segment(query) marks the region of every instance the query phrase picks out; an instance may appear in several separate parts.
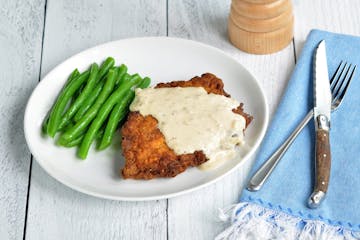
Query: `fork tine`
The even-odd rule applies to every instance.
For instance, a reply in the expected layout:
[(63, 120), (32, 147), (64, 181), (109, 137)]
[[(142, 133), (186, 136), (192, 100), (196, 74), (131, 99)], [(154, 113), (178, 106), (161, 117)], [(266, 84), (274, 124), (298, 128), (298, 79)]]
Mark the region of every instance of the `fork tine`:
[(342, 77), (342, 73), (339, 77), (340, 80), (340, 78), (342, 79), (337, 82), (335, 88), (334, 86), (333, 99), (335, 100), (337, 99), (341, 89), (342, 89), (342, 87), (346, 81), (347, 77), (352, 66), (352, 64), (350, 64), (346, 71), (345, 76)]
[[(342, 66), (343, 62), (344, 61), (341, 61), (332, 77), (330, 81), (331, 89), (331, 91), (334, 85), (334, 82), (335, 78), (336, 78), (341, 66)], [(346, 65), (348, 63), (345, 63), (345, 67)]]
[[(333, 97), (334, 99), (334, 93), (338, 85), (342, 78), (341, 78), (343, 74), (345, 69), (346, 69), (348, 65), (349, 64), (345, 62), (345, 63), (342, 67), (340, 72), (338, 76), (337, 73), (336, 75), (337, 71), (333, 77), (333, 80), (331, 82), (331, 89)], [(338, 68), (338, 70), (340, 70), (341, 64), (340, 64)], [(335, 78), (336, 76), (336, 80)]]
[(349, 86), (351, 81), (353, 78), (355, 71), (357, 67), (356, 65), (355, 65), (352, 71), (346, 84), (343, 90), (338, 99), (339, 99), (341, 102), (343, 98), (346, 93), (347, 90)]

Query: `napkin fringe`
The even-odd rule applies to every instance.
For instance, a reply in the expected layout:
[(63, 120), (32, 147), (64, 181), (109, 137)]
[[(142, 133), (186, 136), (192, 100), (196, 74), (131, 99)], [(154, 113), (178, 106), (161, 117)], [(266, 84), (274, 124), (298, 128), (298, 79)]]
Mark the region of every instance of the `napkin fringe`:
[(234, 205), (220, 211), (219, 216), (222, 220), (231, 220), (231, 226), (216, 237), (216, 240), (259, 239), (263, 240), (268, 239), (284, 239), (288, 240), (292, 239), (301, 240), (311, 240), (315, 239), (320, 240), (326, 240), (330, 239), (335, 240), (353, 240), (360, 239), (360, 232), (356, 232), (346, 229), (342, 226), (338, 226), (330, 225), (318, 220), (305, 220), (295, 216), (290, 215), (281, 211), (270, 209), (254, 203), (244, 202)]

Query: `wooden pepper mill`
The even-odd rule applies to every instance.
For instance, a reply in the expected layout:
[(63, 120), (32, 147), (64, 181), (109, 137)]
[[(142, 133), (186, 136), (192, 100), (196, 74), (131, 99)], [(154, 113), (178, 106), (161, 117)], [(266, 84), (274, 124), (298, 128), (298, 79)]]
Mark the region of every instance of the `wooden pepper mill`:
[(231, 8), (228, 23), (229, 38), (233, 45), (246, 52), (256, 54), (269, 54), (280, 50), (286, 47), (291, 41), (293, 37), (293, 31), (294, 19), (292, 11), (292, 5), (290, 0), (232, 0)]

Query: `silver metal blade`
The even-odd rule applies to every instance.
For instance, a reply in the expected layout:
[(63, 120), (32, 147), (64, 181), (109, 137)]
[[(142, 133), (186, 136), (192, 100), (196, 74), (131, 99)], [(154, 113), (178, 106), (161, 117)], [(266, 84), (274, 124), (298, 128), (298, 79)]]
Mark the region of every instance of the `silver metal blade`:
[(331, 103), (332, 99), (330, 87), (330, 81), (329, 81), (327, 64), (326, 55), (326, 51), (325, 40), (322, 40), (319, 44), (316, 50), (314, 57), (314, 71), (313, 75), (314, 79), (314, 116), (315, 120), (319, 115), (325, 115), (330, 122)]

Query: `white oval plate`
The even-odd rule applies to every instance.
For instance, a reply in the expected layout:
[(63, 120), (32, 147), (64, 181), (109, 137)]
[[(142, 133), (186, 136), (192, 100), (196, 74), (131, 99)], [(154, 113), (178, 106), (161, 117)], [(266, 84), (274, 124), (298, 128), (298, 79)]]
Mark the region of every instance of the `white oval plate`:
[[(64, 184), (74, 189), (87, 194), (99, 197), (118, 200), (151, 200), (171, 197), (198, 189), (216, 181), (238, 168), (253, 154), (258, 147), (263, 137), (268, 124), (268, 109), (266, 99), (262, 90), (255, 78), (239, 63), (216, 48), (200, 43), (188, 40), (164, 37), (152, 37), (128, 39), (111, 42), (84, 51), (70, 58), (58, 66), (45, 76), (33, 92), (27, 104), (24, 121), (25, 137), (30, 150), (38, 162), (47, 173)], [(114, 141), (114, 145), (105, 151), (97, 152), (91, 148), (87, 159), (83, 161), (76, 158), (75, 149), (63, 148), (55, 145), (53, 139), (41, 135), (41, 126), (42, 122), (71, 71), (76, 68), (83, 72), (93, 62), (101, 63), (108, 55), (115, 58), (117, 64), (124, 63), (128, 66), (129, 72), (151, 77), (153, 85), (159, 82), (166, 82), (174, 80), (186, 80), (206, 72), (211, 72), (223, 80), (227, 91), (236, 99), (245, 104), (245, 111), (254, 116), (254, 120), (246, 131), (246, 137), (247, 147), (241, 147), (237, 158), (226, 162), (215, 170), (202, 171), (196, 168), (192, 168), (174, 178), (147, 180), (125, 180), (121, 178), (120, 169), (124, 164), (120, 148), (120, 138)]]

